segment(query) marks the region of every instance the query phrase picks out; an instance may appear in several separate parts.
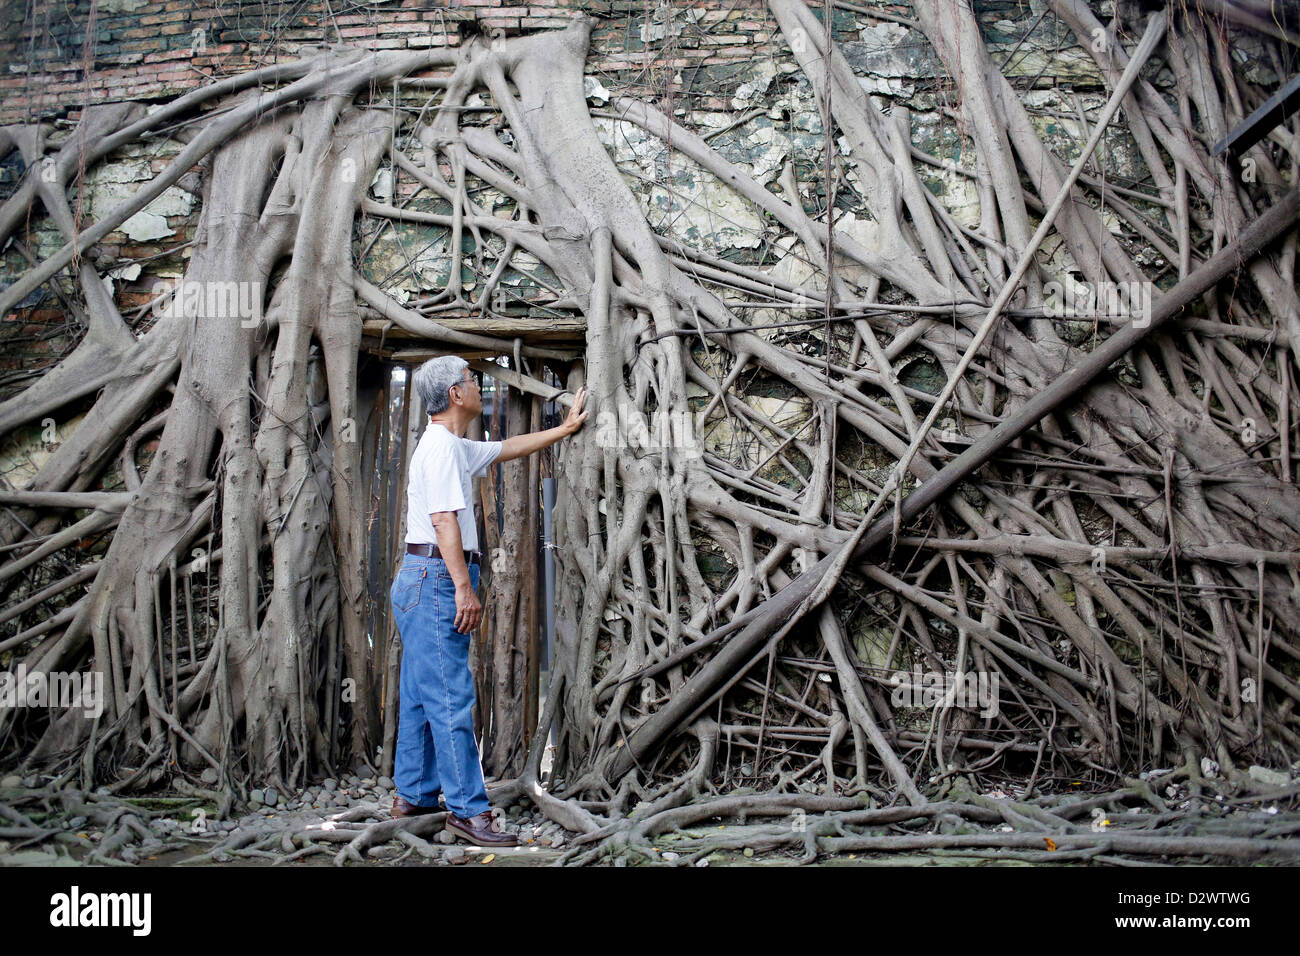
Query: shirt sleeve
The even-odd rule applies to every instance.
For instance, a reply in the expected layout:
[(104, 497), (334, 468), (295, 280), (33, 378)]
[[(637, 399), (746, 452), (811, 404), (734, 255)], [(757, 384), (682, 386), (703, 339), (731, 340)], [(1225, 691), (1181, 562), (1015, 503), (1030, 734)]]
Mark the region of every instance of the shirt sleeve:
[(466, 439), (462, 439), (462, 445), (465, 451), (467, 467), (471, 477), (482, 477), (486, 472), (487, 468), (495, 462), (500, 455), (503, 443), (499, 441), (487, 441), (483, 442)]
[(468, 504), (464, 497), (458, 463), (451, 447), (437, 449), (425, 459), (421, 475), (424, 490), (423, 503), (427, 513), (456, 512), (466, 508)]

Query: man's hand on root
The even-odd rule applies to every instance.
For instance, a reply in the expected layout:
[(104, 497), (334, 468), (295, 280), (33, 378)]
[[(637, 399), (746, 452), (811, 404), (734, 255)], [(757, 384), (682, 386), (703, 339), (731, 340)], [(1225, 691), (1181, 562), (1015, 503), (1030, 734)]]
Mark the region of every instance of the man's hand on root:
[(463, 585), (456, 585), (455, 598), (457, 612), (453, 626), (456, 633), (468, 633), (474, 630), (482, 620), (483, 612), (482, 606), (476, 595), (475, 590), (468, 583)]
[(561, 426), (568, 434), (572, 434), (579, 430), (589, 414), (589, 410), (583, 410), (587, 394), (586, 388), (582, 386), (576, 394), (574, 402)]

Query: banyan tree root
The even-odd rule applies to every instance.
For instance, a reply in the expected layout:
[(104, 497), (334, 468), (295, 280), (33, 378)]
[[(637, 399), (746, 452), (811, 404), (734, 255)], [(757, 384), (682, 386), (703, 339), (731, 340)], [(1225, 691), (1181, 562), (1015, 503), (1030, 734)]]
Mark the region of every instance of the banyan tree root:
[(558, 864), (588, 864), (608, 861), (692, 865), (708, 859), (733, 860), (738, 854), (795, 853), (804, 864), (834, 854), (915, 853), (931, 856), (950, 850), (961, 855), (1049, 862), (1083, 859), (1125, 865), (1147, 857), (1211, 859), (1228, 862), (1293, 860), (1300, 852), (1299, 827), (1293, 811), (1300, 788), (1295, 787), (1231, 797), (1234, 787), (1221, 780), (1205, 780), (1197, 769), (1186, 767), (1131, 779), (1120, 790), (1035, 797), (995, 788), (988, 793), (976, 792), (964, 776), (937, 790), (924, 806), (879, 806), (871, 796), (753, 793), (723, 795), (660, 811), (642, 810), (597, 835), (578, 836)]
[[(826, 30), (801, 0), (769, 0), (769, 11), (847, 156), (828, 159), (830, 193), (850, 194), (873, 239), (810, 211), (793, 168), (774, 193), (651, 102), (614, 101), (614, 128), (639, 127), (756, 206), (816, 273), (805, 285), (656, 236), (593, 125), (582, 83), (591, 23), (496, 43), (404, 54), (342, 50), (180, 99), (161, 115), (86, 110), (82, 140), (122, 144), (169, 119), (198, 124), (178, 158), (136, 196), (85, 230), (64, 215), (69, 146), (54, 158), (55, 189), (26, 185), (0, 208), (0, 227), (16, 228), (16, 208), (39, 196), (69, 243), (0, 294), (5, 310), (67, 266), (81, 281), (91, 343), (0, 406), (7, 430), (102, 387), (83, 422), (7, 507), (0, 587), (22, 602), (42, 592), (65, 616), (0, 641), (32, 673), (91, 668), (108, 690), (100, 719), (2, 720), (29, 742), (25, 760), (130, 789), (209, 769), (223, 792), (298, 785), (347, 757), (368, 762), (385, 736), (364, 623), (367, 550), (356, 425), (370, 413), (356, 387), (361, 307), (443, 345), (512, 355), (511, 385), (553, 398), (534, 372), (542, 365), (592, 392), (594, 419), (561, 452), (555, 681), (525, 774), (508, 789), (584, 840), (574, 860), (645, 848), (661, 819), (737, 788), (756, 788), (809, 814), (838, 813), (814, 839), (767, 833), (771, 846), (866, 848), (871, 820), (834, 800), (905, 798), (896, 823), (942, 821), (935, 790), (971, 775), (1018, 774), (1048, 793), (1085, 776), (1094, 786), (1161, 765), (1204, 766), (1239, 788), (1296, 758), (1300, 496), (1294, 484), (1295, 344), (1300, 338), (1293, 231), (1255, 256), (1069, 403), (1056, 407), (867, 561), (852, 552), (870, 522), (1023, 407), (1127, 318), (1052, 312), (1045, 264), (1037, 258), (984, 341), (981, 326), (1034, 237), (1033, 218), (1062, 194), (1068, 164), (1049, 149), (982, 41), (969, 2), (918, 0), (914, 21), (951, 77), (948, 94), (980, 199), (980, 227), (960, 226), (927, 189), (907, 110), (866, 97)], [(1251, 151), (1261, 181), (1243, 184), (1206, 148), (1261, 98), (1196, 10), (1173, 11), (1152, 59), (1185, 81), (1166, 92), (1140, 77), (1123, 99), (1123, 121), (1151, 177), (1119, 188), (1090, 166), (1048, 234), (1080, 282), (1145, 285), (1155, 303), (1258, 219), (1272, 183), (1297, 166), (1295, 122)], [(256, 315), (230, 316), (193, 302), (136, 333), (93, 286), (92, 245), (199, 163), (204, 212), (185, 282), (252, 290)], [(540, 261), (559, 282), (553, 306), (580, 311), (588, 327), (585, 361), (439, 325), (442, 311), (486, 312), (514, 255)], [(454, 260), (446, 288), (428, 300), (401, 304), (353, 258), (356, 218), (373, 230), (404, 221), (447, 231)], [(1146, 20), (1101, 25), (1082, 2), (1053, 1), (1111, 89), (1129, 64), (1125, 38), (1145, 33)], [(111, 543), (94, 571), (33, 576), (65, 543), (112, 530)], [(382, 163), (438, 202), (436, 212), (369, 198), (365, 189)], [(419, 112), (363, 102), (370, 91), (432, 67), (440, 73), (411, 83), (436, 90)], [(1087, 842), (1041, 806), (1066, 853), (1173, 853), (1174, 843)], [(119, 459), (129, 492), (76, 519), (87, 493)], [(920, 362), (955, 380), (946, 406), (904, 372)], [(133, 436), (161, 422), (158, 453), (136, 482)], [(799, 425), (769, 415), (756, 393), (786, 395), (807, 413)], [(41, 134), (7, 130), (35, 174)], [(552, 778), (542, 783), (538, 747), (555, 728)], [(1182, 842), (1188, 852), (1232, 856), (1238, 844)], [(497, 112), (484, 126), (467, 123), (473, 96)], [(469, 294), (461, 270), (481, 269), (483, 292)], [(481, 201), (485, 189), (503, 196), (509, 215)], [(203, 117), (194, 108), (219, 94), (224, 108)], [(934, 848), (969, 848), (938, 832)]]
[[(928, 859), (943, 864), (957, 858), (1062, 863), (1079, 860), (1121, 866), (1170, 860), (1216, 863), (1292, 863), (1300, 855), (1299, 788), (1266, 789), (1234, 797), (1234, 786), (1185, 767), (1132, 779), (1116, 791), (1035, 796), (998, 787), (979, 793), (963, 775), (932, 791), (925, 806), (881, 805), (870, 794), (847, 796), (738, 792), (668, 807), (644, 806), (625, 818), (603, 820), (595, 832), (565, 830), (543, 820), (544, 801), (531, 808), (523, 797), (508, 815), (522, 846), (494, 851), (496, 855), (516, 855), (532, 865), (705, 865), (756, 857), (810, 864), (834, 856)], [(264, 808), (222, 821), (211, 794), (129, 799), (50, 786), (4, 792), (0, 808), (0, 849), (10, 854), (36, 850), (102, 865), (145, 865), (158, 861), (190, 866), (259, 858), (281, 866), (326, 853), (336, 866), (401, 863), (413, 855), (432, 865), (491, 860), (486, 850), (475, 857), (444, 833), (445, 813), (388, 820), (391, 799), (358, 800), (350, 809), (308, 807), (309, 795), (273, 812)]]
[[(361, 787), (291, 793), (273, 810), (262, 805), (234, 808), (222, 793), (192, 787), (189, 795), (125, 797), (107, 792), (107, 787), (87, 793), (56, 779), (31, 787), (0, 787), (0, 852), (8, 855), (35, 850), (101, 865), (146, 865), (156, 861), (187, 866), (264, 856), (279, 865), (328, 851), (336, 864), (397, 855), (402, 847), (430, 859), (442, 859), (446, 848), (428, 843), (442, 831), (446, 813), (390, 820), (392, 793)], [(370, 852), (379, 846), (396, 852)]]

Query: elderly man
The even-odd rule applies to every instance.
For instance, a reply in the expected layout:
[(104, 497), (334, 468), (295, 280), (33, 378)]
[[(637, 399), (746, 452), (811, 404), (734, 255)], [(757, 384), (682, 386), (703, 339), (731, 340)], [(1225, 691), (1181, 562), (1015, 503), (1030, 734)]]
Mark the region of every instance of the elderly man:
[(394, 616), (402, 641), (399, 729), (395, 756), (395, 817), (436, 812), (440, 792), (448, 808), (447, 828), (478, 846), (516, 846), (516, 837), (499, 829), (490, 811), (473, 725), (474, 685), (468, 662), (470, 633), (482, 619), (482, 607), (476, 596), (480, 558), (472, 504), (471, 476), (480, 477), (493, 462), (514, 460), (548, 447), (579, 429), (588, 415), (583, 409), (586, 389), (580, 390), (564, 422), (555, 428), (490, 442), (471, 441), (464, 437), (470, 422), (482, 412), (481, 388), (464, 359), (445, 355), (422, 364), (412, 381), (431, 418), (414, 452), (409, 473), (406, 555), (390, 592)]

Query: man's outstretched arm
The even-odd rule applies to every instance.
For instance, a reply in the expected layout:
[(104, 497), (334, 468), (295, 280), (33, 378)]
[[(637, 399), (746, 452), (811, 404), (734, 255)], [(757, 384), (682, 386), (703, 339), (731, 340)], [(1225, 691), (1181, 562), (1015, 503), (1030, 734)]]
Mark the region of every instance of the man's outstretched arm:
[(583, 409), (586, 396), (586, 388), (581, 388), (576, 395), (574, 402), (564, 422), (553, 428), (511, 437), (503, 440), (502, 449), (497, 461), (508, 461), (524, 457), (548, 447), (563, 438), (576, 432), (582, 425), (589, 413)]

